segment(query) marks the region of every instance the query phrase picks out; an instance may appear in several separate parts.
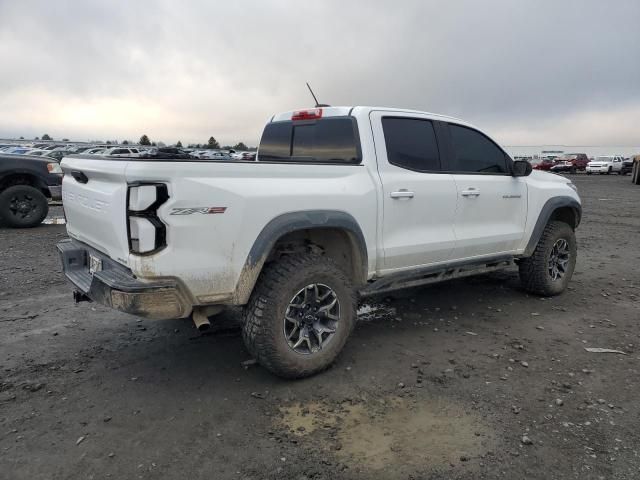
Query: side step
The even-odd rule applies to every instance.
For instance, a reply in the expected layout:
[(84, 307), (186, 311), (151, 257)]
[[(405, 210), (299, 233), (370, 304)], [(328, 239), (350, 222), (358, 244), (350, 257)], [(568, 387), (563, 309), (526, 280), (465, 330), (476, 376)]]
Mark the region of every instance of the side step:
[(514, 257), (504, 257), (497, 259), (484, 260), (477, 262), (462, 264), (451, 264), (428, 267), (404, 272), (395, 273), (378, 279), (371, 282), (359, 292), (362, 297), (366, 297), (400, 289), (420, 286), (428, 284), (437, 283), (448, 280), (481, 274), (504, 269), (514, 265)]

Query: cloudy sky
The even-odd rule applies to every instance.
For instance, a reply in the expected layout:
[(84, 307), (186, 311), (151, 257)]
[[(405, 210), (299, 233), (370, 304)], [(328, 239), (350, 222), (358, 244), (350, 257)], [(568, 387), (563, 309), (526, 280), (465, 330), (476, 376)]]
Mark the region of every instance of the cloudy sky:
[(46, 132), (56, 138), (137, 140), (142, 133), (165, 142), (204, 142), (212, 135), (223, 143), (242, 141), (256, 145), (265, 121), (274, 113), (312, 105), (304, 81), (311, 82), (321, 102), (336, 105), (379, 105), (411, 108), (458, 116), (483, 128), (505, 145), (567, 144), (572, 145), (640, 145), (640, 0), (575, 0), (363, 1), (327, 0), (312, 2), (289, 0), (184, 1), (0, 0), (0, 137), (39, 136)]

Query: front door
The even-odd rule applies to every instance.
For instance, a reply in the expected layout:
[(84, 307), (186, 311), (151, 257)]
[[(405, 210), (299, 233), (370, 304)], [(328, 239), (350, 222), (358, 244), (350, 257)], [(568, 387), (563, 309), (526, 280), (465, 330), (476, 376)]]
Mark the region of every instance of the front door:
[(504, 253), (512, 253), (516, 251), (524, 235), (527, 210), (527, 185), (524, 178), (511, 176), (511, 160), (501, 148), (485, 135), (478, 131), (465, 126), (449, 123), (448, 128), (449, 132), (448, 137), (451, 143), (449, 168), (452, 172), (456, 186), (457, 200), (454, 228), (457, 241), (452, 258), (458, 260)]

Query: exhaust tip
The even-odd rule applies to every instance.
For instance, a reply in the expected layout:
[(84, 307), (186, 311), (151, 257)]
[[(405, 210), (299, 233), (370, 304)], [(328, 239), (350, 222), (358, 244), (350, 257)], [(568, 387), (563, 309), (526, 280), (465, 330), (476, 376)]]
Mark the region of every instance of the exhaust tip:
[(210, 323), (205, 311), (205, 310), (199, 308), (194, 310), (192, 317), (195, 325), (199, 332), (204, 332), (210, 328)]

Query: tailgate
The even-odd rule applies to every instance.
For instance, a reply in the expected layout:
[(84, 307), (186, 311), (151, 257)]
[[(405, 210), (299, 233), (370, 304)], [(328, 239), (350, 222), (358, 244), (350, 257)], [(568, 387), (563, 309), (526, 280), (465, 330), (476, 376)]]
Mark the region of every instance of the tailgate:
[(128, 161), (117, 161), (98, 158), (93, 159), (74, 157), (67, 157), (60, 163), (65, 174), (62, 187), (63, 205), (67, 223), (67, 231), (70, 236), (85, 243), (101, 251), (120, 263), (127, 264), (129, 253), (126, 212), (127, 188), (125, 173)]

